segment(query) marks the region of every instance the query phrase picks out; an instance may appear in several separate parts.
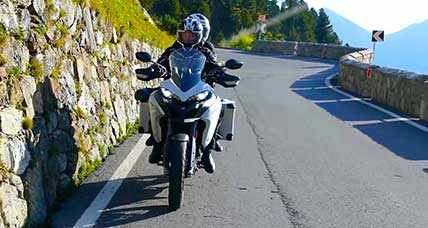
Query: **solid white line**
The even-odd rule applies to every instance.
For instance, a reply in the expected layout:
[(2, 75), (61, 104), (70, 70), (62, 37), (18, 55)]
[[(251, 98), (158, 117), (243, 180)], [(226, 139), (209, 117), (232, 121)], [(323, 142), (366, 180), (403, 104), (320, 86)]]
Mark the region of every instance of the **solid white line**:
[(108, 204), (121, 185), (124, 179), (126, 178), (138, 159), (138, 158), (145, 148), (145, 143), (148, 137), (147, 135), (143, 135), (138, 141), (131, 151), (120, 165), (112, 176), (104, 186), (102, 190), (98, 194), (94, 200), (79, 219), (73, 227), (76, 228), (87, 227), (91, 227), (95, 225), (103, 210)]
[(344, 122), (350, 125), (355, 126), (369, 125), (380, 124), (384, 123), (383, 121), (379, 120), (368, 120), (366, 121), (346, 121)]
[(413, 121), (412, 119), (401, 116), (400, 115), (385, 109), (372, 103), (366, 101), (362, 99), (356, 97), (350, 94), (338, 89), (332, 85), (330, 81), (336, 74), (329, 76), (325, 79), (324, 83), (331, 89), (336, 92), (347, 97), (354, 99), (359, 102), (372, 108), (379, 111), (384, 113), (396, 119), (398, 119), (411, 126), (428, 133), (428, 128), (418, 123)]
[[(300, 91), (315, 90), (319, 90), (330, 89), (330, 87), (307, 87), (305, 88), (293, 88), (290, 90), (295, 91)], [(337, 88), (340, 88), (338, 85)]]
[(312, 100), (313, 102), (317, 104), (330, 103), (346, 102), (358, 101), (358, 99), (348, 98), (346, 99), (339, 99), (323, 100)]

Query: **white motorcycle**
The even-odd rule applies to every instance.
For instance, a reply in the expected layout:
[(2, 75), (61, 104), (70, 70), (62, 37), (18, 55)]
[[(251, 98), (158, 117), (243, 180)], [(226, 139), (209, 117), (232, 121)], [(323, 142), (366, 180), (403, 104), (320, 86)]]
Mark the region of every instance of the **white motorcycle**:
[[(203, 75), (206, 58), (199, 50), (191, 48), (182, 48), (173, 52), (169, 57), (171, 72), (167, 72), (165, 68), (153, 61), (149, 53), (141, 52), (136, 54), (137, 59), (146, 63), (150, 62), (158, 66), (162, 73), (167, 75), (167, 79), (162, 82), (160, 88), (151, 92), (147, 102), (141, 102), (141, 112), (142, 130), (147, 133), (151, 131), (156, 142), (162, 143), (163, 163), (165, 173), (169, 175), (169, 208), (176, 211), (182, 204), (183, 195), (184, 177), (189, 177), (193, 175), (198, 167), (201, 156), (217, 140), (232, 140), (234, 132), (235, 105), (233, 101), (222, 99), (216, 95), (211, 85), (218, 84), (229, 89), (238, 85), (240, 78), (226, 73), (225, 69), (237, 70), (241, 68), (243, 64), (233, 59), (226, 62), (224, 67)], [(146, 81), (154, 79), (153, 71), (148, 69), (137, 69), (136, 72), (140, 79)]]

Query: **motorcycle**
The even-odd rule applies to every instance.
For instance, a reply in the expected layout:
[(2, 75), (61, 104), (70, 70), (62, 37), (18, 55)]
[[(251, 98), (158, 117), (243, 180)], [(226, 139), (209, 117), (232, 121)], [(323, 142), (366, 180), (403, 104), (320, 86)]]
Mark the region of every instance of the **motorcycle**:
[(191, 177), (201, 165), (200, 158), (204, 151), (212, 148), (215, 139), (232, 140), (233, 135), (235, 106), (233, 101), (222, 99), (214, 93), (213, 84), (219, 84), (226, 88), (232, 88), (238, 85), (240, 78), (226, 73), (226, 69), (235, 70), (242, 68), (243, 63), (232, 59), (227, 61), (223, 66), (213, 70), (207, 74), (203, 74), (206, 58), (199, 50), (187, 48), (183, 48), (175, 51), (169, 56), (171, 73), (167, 71), (164, 67), (153, 61), (149, 53), (139, 51), (136, 55), (137, 59), (146, 63), (153, 63), (161, 72), (153, 71), (153, 68), (137, 69), (136, 72), (140, 80), (149, 81), (158, 78), (158, 74), (162, 74), (165, 79), (161, 84), (159, 89), (151, 90), (145, 93), (142, 104), (147, 105), (149, 111), (142, 114), (141, 118), (150, 119), (150, 123), (143, 124), (143, 132), (151, 132), (156, 142), (161, 143), (162, 148), (164, 172), (169, 176), (169, 193), (168, 198), (170, 210), (176, 210), (180, 208), (183, 200), (184, 182), (184, 177)]

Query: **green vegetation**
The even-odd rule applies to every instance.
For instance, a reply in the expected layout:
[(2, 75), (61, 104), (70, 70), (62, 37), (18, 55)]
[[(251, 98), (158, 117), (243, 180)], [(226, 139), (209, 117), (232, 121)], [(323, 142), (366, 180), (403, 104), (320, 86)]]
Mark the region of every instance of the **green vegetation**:
[(57, 39), (54, 41), (54, 47), (59, 48), (65, 47), (64, 46), (66, 41), (65, 37), (61, 37)]
[(108, 149), (109, 153), (113, 153), (114, 151), (114, 145), (113, 144), (109, 144), (108, 147)]
[(52, 69), (51, 76), (51, 77), (55, 79), (59, 79), (61, 76), (61, 63), (59, 63)]
[(138, 121), (134, 123), (127, 123), (126, 125), (126, 129), (120, 129), (120, 137), (117, 138), (117, 140), (118, 144), (122, 144), (124, 142), (128, 139), (135, 135), (138, 131), (139, 125), (139, 121)]
[(102, 99), (101, 104), (101, 106), (105, 109), (109, 110), (112, 109), (112, 106), (110, 102), (104, 101)]
[(320, 43), (333, 43), (337, 44), (341, 43), (336, 33), (334, 32), (333, 27), (330, 23), (328, 15), (325, 13), (324, 9), (320, 9), (316, 24), (315, 33), (316, 40)]
[(46, 1), (46, 6), (49, 19), (55, 12), (57, 10), (55, 9), (54, 0), (46, 0), (45, 3)]
[(47, 33), (47, 26), (43, 24), (39, 24), (34, 30), (36, 33), (42, 36), (45, 36)]
[(229, 47), (241, 49), (246, 51), (250, 51), (252, 49), (252, 45), (255, 39), (255, 37), (251, 35), (245, 35), (231, 41), (229, 45), (231, 46)]
[(101, 157), (103, 157), (103, 158), (107, 156), (108, 152), (108, 151), (104, 144), (98, 144), (98, 146)]
[(161, 48), (165, 48), (172, 44), (174, 38), (169, 35), (150, 23), (144, 14), (137, 0), (90, 0), (90, 5), (99, 12), (102, 17), (111, 22), (118, 32), (127, 34), (131, 37), (142, 40)]
[[(142, 4), (154, 17), (161, 26), (173, 35), (184, 17), (195, 12), (201, 12), (210, 19), (212, 28), (211, 39), (214, 43), (220, 44), (225, 38), (229, 39), (243, 29), (257, 25), (259, 15), (267, 15), (268, 19), (272, 18), (299, 4), (303, 4), (305, 0), (286, 0), (279, 4), (279, 0), (227, 0), (221, 1), (199, 0), (139, 0)], [(268, 28), (268, 32), (265, 36), (260, 38), (271, 40), (284, 40), (329, 43), (340, 43), (339, 39), (332, 29), (327, 16), (322, 9), (319, 13), (314, 9), (310, 9), (292, 18), (285, 20), (274, 26)]]
[(77, 183), (74, 184), (78, 185), (85, 180), (86, 176), (87, 177), (97, 169), (102, 163), (102, 161), (97, 159), (98, 160), (92, 161), (90, 161), (85, 164), (82, 165), (79, 169), (77, 177)]
[(101, 130), (102, 130), (100, 126), (94, 126), (88, 129), (88, 134), (91, 138), (92, 139), (94, 138), (96, 134), (101, 132)]
[(60, 9), (59, 14), (59, 18), (61, 19), (65, 17), (66, 15), (66, 11), (64, 9)]
[(65, 38), (69, 35), (69, 31), (67, 27), (64, 25), (60, 23), (57, 23), (56, 26), (57, 30), (60, 32), (61, 36), (61, 38)]
[(0, 53), (0, 67), (4, 66), (7, 62), (6, 58), (2, 55)]
[(16, 66), (13, 67), (7, 70), (7, 73), (10, 79), (20, 79), (22, 75), (22, 73), (20, 67)]
[(6, 30), (3, 24), (0, 23), (0, 47), (3, 47), (5, 43), (6, 43), (9, 36), (9, 35)]
[(8, 178), (9, 176), (9, 171), (6, 166), (1, 160), (0, 162), (0, 179), (4, 178)]
[(74, 114), (76, 118), (81, 119), (86, 119), (86, 114), (84, 110), (80, 107), (78, 107), (74, 109), (73, 114)]
[(78, 81), (76, 78), (74, 82), (75, 82), (76, 95), (77, 93), (77, 95), (79, 99), (82, 93), (81, 85), (79, 81)]
[(33, 77), (39, 82), (41, 82), (43, 79), (44, 71), (42, 62), (35, 58), (31, 58), (30, 61), (29, 66), (30, 70), (29, 75)]
[(106, 126), (108, 122), (108, 118), (105, 112), (101, 112), (99, 115), (100, 123), (101, 127), (102, 127)]
[(127, 80), (127, 76), (123, 73), (119, 73), (118, 77), (120, 81), (126, 81)]
[(14, 35), (17, 40), (21, 41), (25, 41), (27, 35), (25, 31), (22, 27), (20, 27), (16, 30)]
[(25, 117), (22, 121), (22, 126), (24, 130), (31, 130), (33, 127), (33, 119), (28, 117)]
[(127, 137), (128, 138), (129, 138), (138, 133), (139, 125), (140, 127), (140, 123), (141, 122), (137, 121), (134, 123), (127, 123), (126, 127)]

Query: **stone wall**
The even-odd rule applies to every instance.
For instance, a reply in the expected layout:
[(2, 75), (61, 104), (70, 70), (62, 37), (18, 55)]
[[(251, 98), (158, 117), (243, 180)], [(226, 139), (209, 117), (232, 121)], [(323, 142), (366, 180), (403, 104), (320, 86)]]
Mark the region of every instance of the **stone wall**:
[(333, 59), (338, 60), (342, 57), (350, 53), (365, 50), (361, 48), (348, 47), (337, 45), (324, 44), (310, 43), (301, 42), (283, 41), (255, 41), (253, 45), (252, 51), (266, 53), (273, 53), (291, 55), (295, 55), (303, 57), (312, 57), (326, 59)]
[(156, 57), (161, 51), (115, 30), (111, 24), (98, 17), (97, 13), (86, 6), (77, 5), (71, 0), (0, 0), (0, 227), (22, 227), (26, 224), (32, 227), (45, 221), (48, 211), (105, 158), (113, 147), (121, 142), (134, 131), (138, 115), (138, 108), (133, 96), (136, 89), (147, 85), (137, 81), (133, 71), (138, 63), (134, 57), (135, 52), (141, 50), (150, 52)]
[(339, 83), (342, 88), (368, 98), (372, 99), (376, 102), (386, 105), (411, 116), (423, 119), (428, 121), (428, 75), (421, 75), (410, 72), (394, 69), (372, 66), (372, 73), (371, 78), (367, 77), (367, 71), (370, 65), (369, 64), (347, 59), (341, 62), (339, 79)]

